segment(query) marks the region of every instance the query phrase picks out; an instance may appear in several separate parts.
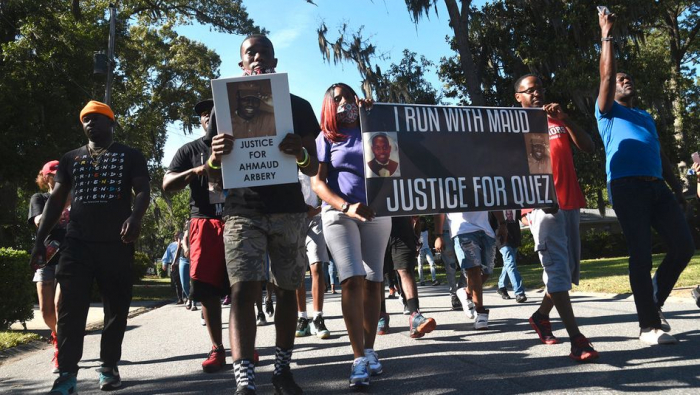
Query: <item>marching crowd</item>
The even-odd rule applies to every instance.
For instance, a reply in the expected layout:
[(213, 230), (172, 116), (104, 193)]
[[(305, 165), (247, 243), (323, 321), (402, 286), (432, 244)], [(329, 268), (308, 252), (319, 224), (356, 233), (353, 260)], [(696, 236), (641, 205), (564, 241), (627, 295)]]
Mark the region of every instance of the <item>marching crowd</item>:
[[(272, 382), (276, 394), (302, 394), (290, 370), (295, 338), (312, 334), (324, 339), (330, 335), (323, 318), (326, 263), (333, 261), (335, 271), (329, 277), (335, 293), (335, 274), (340, 282), (342, 311), (353, 356), (348, 385), (363, 388), (385, 369), (374, 347), (376, 336), (390, 331), (384, 292), (384, 276), (389, 277), (390, 297), (401, 296), (409, 319), (409, 337), (419, 339), (437, 328), (435, 319), (422, 315), (414, 270), (418, 263), (420, 285), (424, 284), (422, 261), (430, 263), (432, 285), (439, 285), (424, 222), (412, 217), (377, 217), (365, 198), (365, 166), (359, 118), (360, 107), (371, 108), (373, 102), (359, 98), (351, 87), (340, 82), (329, 87), (323, 96), (320, 124), (308, 101), (291, 94), (293, 133), (285, 135), (278, 147), (281, 153), (295, 157), (300, 183), (222, 190), (221, 161), (233, 151), (234, 136), (217, 132), (213, 100), (203, 100), (194, 106), (205, 135), (179, 148), (161, 183), (167, 193), (190, 187), (190, 219), (165, 252), (162, 265), (170, 266), (179, 301), (192, 311), (201, 306), (201, 316), (212, 344), (202, 370), (215, 373), (225, 365), (226, 353), (222, 336), (221, 299), (230, 304), (229, 339), (237, 395), (256, 393), (255, 366), (259, 358), (255, 348), (256, 327), (265, 323), (265, 312), (274, 317), (276, 338)], [(122, 385), (118, 367), (132, 292), (131, 266), (142, 219), (149, 203), (149, 173), (142, 153), (112, 139), (115, 116), (110, 106), (91, 100), (78, 115), (88, 143), (43, 166), (36, 183), (50, 192), (33, 196), (28, 220), (38, 228), (32, 256), (40, 308), (55, 347), (54, 368), (58, 375), (50, 394), (75, 394), (92, 283), (97, 281), (104, 303), (105, 320), (100, 353), (99, 385), (105, 391)], [(543, 210), (447, 213), (433, 216), (435, 247), (445, 263), (453, 308), (462, 309), (477, 330), (488, 328), (489, 310), (483, 299), (483, 284), (493, 272), (497, 248), (503, 256), (504, 265), (497, 292), (506, 299), (510, 282), (518, 304), (528, 300), (515, 261), (520, 240), (520, 221), (529, 224), (543, 269), (546, 294), (528, 320), (543, 344), (556, 344), (549, 317), (555, 307), (572, 342), (570, 357), (579, 363), (597, 360), (599, 355), (577, 324), (569, 293), (580, 274), (579, 209), (586, 205), (573, 162), (573, 147), (587, 154), (595, 150), (590, 134), (575, 124), (559, 104), (545, 102), (545, 88), (537, 75), (527, 74), (514, 81), (514, 98), (522, 107), (543, 109), (548, 118), (550, 156), (558, 205)], [(640, 341), (650, 344), (670, 344), (676, 342), (660, 309), (696, 249), (681, 208), (685, 203), (679, 182), (661, 148), (652, 116), (635, 106), (635, 83), (632, 76), (616, 69), (612, 30), (616, 16), (603, 12), (598, 15), (601, 32), (600, 83), (595, 112), (606, 155), (606, 170), (611, 202), (626, 236), (629, 252), (629, 275), (639, 321)], [(273, 44), (265, 35), (251, 35), (242, 42), (240, 66), (245, 76), (274, 73), (277, 65)], [(652, 279), (651, 228), (665, 240), (669, 251)], [(312, 272), (312, 314), (306, 313), (305, 271)], [(375, 153), (377, 172), (392, 165)], [(254, 106), (256, 98), (241, 97)], [(59, 243), (57, 258), (51, 256)]]

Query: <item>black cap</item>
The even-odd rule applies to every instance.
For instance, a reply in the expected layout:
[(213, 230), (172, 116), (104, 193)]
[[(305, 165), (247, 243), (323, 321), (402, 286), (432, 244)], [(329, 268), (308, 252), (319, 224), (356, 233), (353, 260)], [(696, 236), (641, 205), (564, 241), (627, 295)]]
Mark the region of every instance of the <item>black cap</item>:
[(197, 115), (201, 115), (203, 112), (207, 111), (211, 111), (214, 105), (213, 99), (206, 99), (197, 103), (194, 108)]

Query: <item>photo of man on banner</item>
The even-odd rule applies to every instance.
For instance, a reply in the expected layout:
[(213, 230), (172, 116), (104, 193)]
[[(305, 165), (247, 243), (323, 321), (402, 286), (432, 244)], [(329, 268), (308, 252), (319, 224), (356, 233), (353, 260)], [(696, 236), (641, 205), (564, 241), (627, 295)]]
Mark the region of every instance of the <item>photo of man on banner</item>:
[(525, 140), (528, 159), (529, 170), (531, 174), (547, 174), (552, 173), (551, 162), (549, 155), (550, 150), (548, 136), (539, 134), (524, 134), (523, 136)]
[(396, 146), (397, 142), (397, 137), (395, 132), (380, 132), (376, 133), (369, 133), (364, 136), (365, 153), (371, 153), (370, 159), (367, 163), (367, 168), (366, 172), (367, 178), (380, 177), (400, 177), (400, 170), (398, 150)]

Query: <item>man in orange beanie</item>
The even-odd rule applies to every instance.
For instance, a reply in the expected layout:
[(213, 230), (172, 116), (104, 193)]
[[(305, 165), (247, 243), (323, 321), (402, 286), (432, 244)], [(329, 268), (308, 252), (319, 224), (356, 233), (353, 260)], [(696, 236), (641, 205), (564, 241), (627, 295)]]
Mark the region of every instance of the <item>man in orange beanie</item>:
[[(56, 272), (56, 278), (62, 290), (62, 299), (58, 305), (58, 321), (57, 325), (59, 378), (55, 381), (50, 394), (67, 394), (76, 392), (76, 377), (82, 355), (84, 332), (93, 281), (97, 281), (104, 304), (105, 324), (102, 334), (100, 358), (102, 362), (99, 378), (100, 389), (107, 390), (117, 388), (121, 383), (117, 365), (121, 357), (121, 350), (132, 294), (132, 268), (134, 257), (134, 244), (140, 233), (141, 222), (149, 203), (149, 176), (145, 159), (139, 151), (113, 141), (114, 113), (106, 104), (91, 100), (80, 113), (80, 120), (88, 140), (87, 144), (63, 155), (58, 165), (53, 192), (46, 204), (30, 262), (36, 268), (45, 265), (46, 250), (42, 242), (58, 221), (67, 200), (71, 196), (71, 215)], [(132, 190), (135, 196), (132, 208)]]

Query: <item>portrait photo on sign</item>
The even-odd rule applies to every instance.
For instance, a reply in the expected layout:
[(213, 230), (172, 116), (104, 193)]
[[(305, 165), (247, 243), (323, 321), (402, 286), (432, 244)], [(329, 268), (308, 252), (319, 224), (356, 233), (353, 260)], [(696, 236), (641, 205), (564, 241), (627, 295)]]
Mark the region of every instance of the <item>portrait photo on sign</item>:
[(365, 173), (367, 178), (386, 177), (400, 177), (400, 166), (398, 144), (398, 137), (396, 132), (376, 132), (374, 133), (363, 133), (363, 142), (365, 155), (366, 165)]
[(233, 134), (234, 139), (251, 138), (255, 138), (276, 135), (275, 118), (271, 85), (270, 80), (254, 80), (250, 81), (230, 82), (226, 84)]
[(550, 152), (548, 135), (543, 133), (527, 133), (523, 135), (526, 147), (530, 174), (552, 174)]

